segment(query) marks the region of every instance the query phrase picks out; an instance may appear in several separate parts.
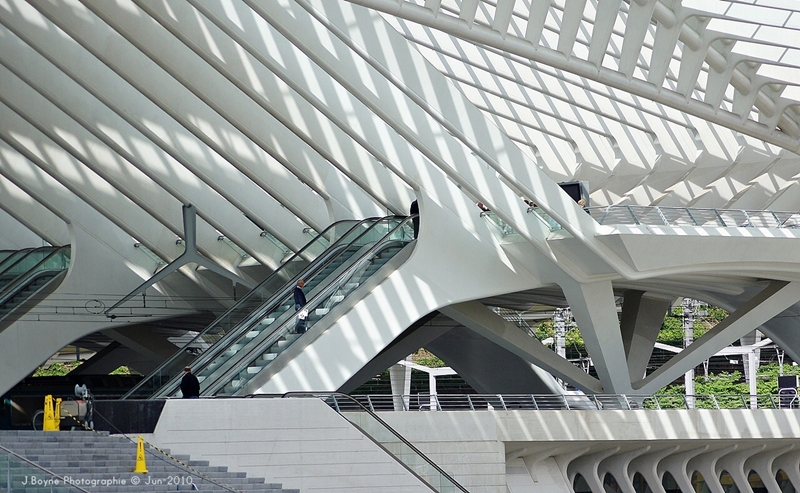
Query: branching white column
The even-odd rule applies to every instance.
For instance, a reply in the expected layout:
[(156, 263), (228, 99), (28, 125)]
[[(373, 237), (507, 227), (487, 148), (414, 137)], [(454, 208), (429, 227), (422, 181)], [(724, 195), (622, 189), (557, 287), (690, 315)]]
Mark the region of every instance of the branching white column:
[(621, 319), (621, 328), (624, 345), (628, 360), (628, 367), (630, 375), (643, 377), (666, 313), (669, 307), (670, 300), (665, 298), (649, 296), (645, 292), (636, 290), (627, 290), (624, 294)]
[(663, 484), (663, 472), (659, 473), (658, 467), (661, 461), (674, 453), (679, 449), (679, 445), (642, 455), (632, 460), (629, 466), (629, 471), (638, 472), (644, 477), (651, 490), (655, 493), (666, 493)]
[(554, 375), (588, 391), (598, 392), (603, 391), (600, 383), (572, 364), (541, 344), (538, 340), (529, 336), (518, 328), (493, 312), (480, 302), (465, 302), (441, 308), (440, 312), (476, 332), (523, 359), (548, 371)]
[(720, 474), (724, 469), (731, 476), (735, 484), (738, 488), (740, 492), (745, 492), (752, 491), (748, 479), (749, 470), (744, 469), (745, 462), (753, 455), (763, 451), (766, 447), (765, 443), (755, 447), (751, 447), (743, 450), (738, 450), (722, 457), (718, 462), (716, 469)]
[(682, 491), (693, 491), (690, 474), (688, 467), (689, 462), (698, 455), (708, 450), (710, 446), (706, 445), (701, 447), (677, 453), (665, 458), (662, 462), (658, 464), (658, 477), (662, 478), (667, 471), (671, 474)]
[(781, 493), (781, 489), (775, 478), (777, 471), (773, 466), (777, 458), (795, 448), (797, 444), (792, 444), (777, 450), (766, 450), (748, 458), (744, 464), (744, 471), (746, 475), (750, 470), (754, 470), (759, 476), (767, 489), (769, 493)]
[(605, 450), (582, 456), (571, 462), (568, 468), (568, 477), (571, 486), (573, 484), (577, 474), (581, 474), (593, 493), (604, 493), (603, 479), (599, 474), (599, 465), (601, 461), (617, 453), (621, 448), (619, 445)]
[(631, 384), (623, 341), (617, 314), (616, 305), (612, 286), (610, 282), (600, 282), (589, 284), (583, 284), (565, 280), (561, 285), (591, 357), (603, 387), (603, 392), (623, 394), (632, 392)]
[(783, 470), (787, 475), (794, 486), (797, 487), (800, 483), (800, 451), (793, 451), (780, 456), (774, 461), (773, 466), (775, 473), (779, 470)]
[(737, 339), (750, 332), (796, 303), (800, 300), (800, 282), (790, 282), (774, 281), (695, 342), (647, 377), (636, 383), (637, 391), (645, 393), (654, 392), (685, 373), (687, 369), (698, 365)]
[(604, 460), (599, 466), (600, 476), (604, 476), (603, 472), (609, 472), (614, 477), (624, 493), (637, 493), (632, 483), (632, 475), (629, 468), (631, 461), (650, 450), (651, 446), (648, 445), (634, 450), (612, 456)]
[(722, 472), (717, 469), (717, 463), (723, 455), (738, 449), (738, 445), (733, 445), (722, 449), (711, 450), (701, 454), (689, 461), (687, 469), (691, 475), (692, 471), (697, 471), (702, 475), (705, 482), (712, 493), (725, 493), (725, 492), (719, 480), (719, 474)]

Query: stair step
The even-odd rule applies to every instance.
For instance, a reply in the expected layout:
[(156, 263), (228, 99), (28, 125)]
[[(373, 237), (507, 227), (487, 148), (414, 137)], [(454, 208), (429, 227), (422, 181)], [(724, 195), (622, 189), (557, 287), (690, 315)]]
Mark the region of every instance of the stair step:
[[(57, 433), (48, 433), (23, 430), (0, 431), (0, 445), (10, 449), (58, 475), (83, 482), (80, 486), (91, 491), (143, 493), (149, 492), (186, 491), (194, 490), (191, 484), (175, 484), (175, 478), (189, 478), (201, 491), (227, 493), (231, 491), (274, 493), (292, 493), (299, 490), (282, 489), (280, 484), (266, 482), (265, 478), (248, 476), (242, 472), (232, 472), (225, 466), (210, 465), (209, 460), (192, 460), (189, 455), (175, 454), (176, 462), (147, 447), (147, 475), (134, 474), (136, 443), (120, 436), (112, 436), (105, 432), (65, 431)], [(15, 462), (8, 465), (13, 476), (30, 475), (32, 466), (27, 463)], [(34, 493), (51, 493), (51, 486), (33, 487), (14, 484), (19, 490)], [(111, 478), (126, 479), (126, 484), (101, 484)], [(138, 485), (129, 481), (134, 477), (138, 480)], [(40, 478), (48, 477), (43, 471)]]

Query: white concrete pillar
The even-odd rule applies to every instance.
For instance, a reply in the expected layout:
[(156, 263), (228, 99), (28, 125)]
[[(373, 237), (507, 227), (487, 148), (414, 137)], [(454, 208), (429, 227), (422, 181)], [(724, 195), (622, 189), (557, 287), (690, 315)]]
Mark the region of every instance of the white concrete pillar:
[(602, 393), (628, 394), (633, 392), (623, 341), (618, 318), (613, 288), (611, 282), (600, 282), (588, 284), (579, 283), (572, 280), (565, 280), (560, 283), (593, 361), (599, 378), (603, 386)]
[[(389, 367), (391, 391), (393, 398), (394, 411), (404, 411), (408, 409), (406, 398), (410, 394), (411, 372), (411, 368), (407, 366), (398, 363)], [(409, 355), (404, 360), (410, 362), (413, 356)]]

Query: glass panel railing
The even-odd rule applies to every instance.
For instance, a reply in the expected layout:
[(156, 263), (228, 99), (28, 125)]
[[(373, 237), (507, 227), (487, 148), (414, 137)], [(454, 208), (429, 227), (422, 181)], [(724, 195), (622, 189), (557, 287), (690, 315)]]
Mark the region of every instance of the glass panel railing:
[(336, 393), (324, 394), (295, 394), (289, 393), (284, 397), (315, 397), (320, 398), (390, 454), (409, 471), (427, 484), (434, 490), (441, 493), (468, 492), (456, 480), (378, 416), (349, 395)]
[[(201, 393), (206, 387), (206, 378), (219, 364), (235, 356), (243, 346), (256, 337), (284, 314), (293, 313), (293, 291), (298, 279), (306, 280), (305, 291), (313, 293), (315, 288), (326, 279), (329, 274), (337, 270), (362, 248), (364, 243), (370, 244), (383, 235), (380, 225), (388, 221), (399, 221), (394, 217), (379, 219), (368, 219), (360, 222), (303, 271), (281, 287), (274, 296), (253, 311), (238, 325), (227, 332), (224, 337), (218, 340), (210, 351), (206, 352), (191, 364), (201, 384)], [(176, 377), (171, 380), (152, 397), (163, 397), (177, 392), (180, 379)]]
[(29, 283), (37, 281), (40, 285), (69, 267), (71, 252), (71, 246), (47, 247), (49, 251), (42, 251), (38, 250), (30, 253), (6, 271), (9, 276), (14, 275), (12, 280), (0, 288), (0, 305), (6, 302), (11, 295)]
[[(498, 230), (502, 239), (513, 239), (519, 233), (495, 213), (491, 211), (484, 211), (479, 214), (488, 219)], [(532, 206), (527, 209), (526, 213), (531, 214), (544, 224), (550, 231), (555, 231), (563, 229), (562, 225), (560, 224), (542, 209), (540, 207)]]
[(7, 275), (4, 273), (33, 250), (29, 248), (13, 252), (1, 262), (0, 260), (0, 287), (12, 281), (17, 276), (13, 274)]
[[(213, 360), (207, 359), (203, 361), (204, 367), (196, 374), (201, 382), (201, 394), (205, 394), (210, 383), (214, 381), (220, 370), (236, 363), (243, 353), (241, 351), (261, 341), (277, 327), (295, 315), (293, 295), (295, 283), (292, 282), (267, 306), (254, 317), (225, 343), (217, 346)], [(385, 235), (385, 224), (399, 222), (395, 217), (376, 222), (366, 231), (347, 245), (341, 247), (323, 262), (308, 270), (303, 276), (306, 282), (304, 290), (309, 298), (313, 297), (318, 290), (328, 284), (331, 278), (346, 268), (361, 255), (362, 251), (372, 245)]]
[(627, 224), (632, 225), (720, 227), (786, 228), (791, 229), (800, 227), (800, 213), (774, 211), (690, 208), (649, 206), (622, 205), (615, 205), (603, 207), (590, 207), (585, 210), (601, 225)]
[[(206, 383), (202, 395), (229, 395), (245, 393), (256, 390), (248, 387), (252, 379), (275, 360), (305, 333), (312, 330), (316, 324), (376, 272), (413, 239), (413, 232), (407, 219), (392, 229), (378, 242), (361, 251), (357, 260), (335, 271), (322, 282), (319, 289), (311, 291), (311, 298), (302, 310), (309, 315), (301, 322), (294, 310), (287, 310), (278, 317), (269, 317), (270, 325), (260, 332), (250, 331), (237, 348), (211, 364), (203, 372)], [(243, 355), (234, 359), (236, 353)]]
[(69, 480), (32, 462), (4, 447), (0, 446), (0, 491), (7, 493), (33, 491), (52, 493), (75, 493), (79, 492), (88, 493), (88, 490), (72, 484)]
[(501, 236), (501, 238), (505, 238), (511, 235), (518, 234), (515, 230), (496, 214), (490, 211), (484, 211), (480, 213), (481, 217), (485, 217), (497, 228)]
[(16, 250), (0, 250), (0, 264), (7, 258), (13, 254), (16, 253)]
[(546, 211), (539, 207), (534, 205), (535, 206), (529, 206), (526, 213), (532, 214), (536, 217), (548, 227), (551, 231), (555, 231), (563, 229), (563, 226), (560, 224), (546, 212)]
[(60, 247), (41, 247), (28, 252), (26, 255), (20, 257), (12, 264), (8, 264), (1, 274), (3, 277), (10, 276), (16, 276), (20, 274), (25, 273), (55, 252)]
[(368, 221), (345, 220), (334, 223), (313, 239), (283, 264), (264, 281), (208, 326), (154, 371), (130, 390), (122, 399), (152, 397), (177, 375), (181, 374), (182, 369), (187, 365), (191, 365), (209, 349), (242, 323), (250, 315), (294, 279), (298, 278), (319, 256), (333, 245), (340, 245), (369, 227)]

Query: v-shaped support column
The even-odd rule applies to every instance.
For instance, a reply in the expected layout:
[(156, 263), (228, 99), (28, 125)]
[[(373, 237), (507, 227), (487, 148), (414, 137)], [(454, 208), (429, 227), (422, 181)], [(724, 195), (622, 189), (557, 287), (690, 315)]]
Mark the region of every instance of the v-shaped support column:
[(626, 354), (620, 327), (612, 284), (608, 281), (584, 284), (568, 280), (560, 284), (574, 316), (603, 387), (602, 393), (629, 394), (632, 390)]
[(540, 342), (493, 312), (488, 307), (477, 301), (470, 301), (451, 305), (440, 309), (440, 312), (498, 345), (515, 354), (524, 360), (549, 372), (576, 386), (591, 392), (598, 392), (602, 390), (599, 382), (568, 361), (559, 356)]
[(713, 356), (720, 350), (752, 331), (793, 305), (800, 301), (800, 282), (772, 281), (768, 286), (689, 346), (658, 369), (637, 383), (638, 393), (652, 393), (667, 385), (687, 371)]
[(625, 290), (620, 324), (624, 347), (627, 357), (629, 374), (637, 378), (643, 378), (657, 338), (670, 304), (670, 299), (647, 294), (643, 291), (635, 290)]
[(127, 301), (168, 276), (186, 264), (192, 263), (202, 266), (219, 275), (227, 278), (250, 289), (255, 287), (236, 275), (221, 267), (212, 261), (204, 257), (197, 251), (196, 238), (196, 207), (191, 204), (187, 204), (182, 207), (183, 216), (185, 252), (178, 257), (111, 307), (105, 311), (107, 317), (114, 318), (111, 312)]

